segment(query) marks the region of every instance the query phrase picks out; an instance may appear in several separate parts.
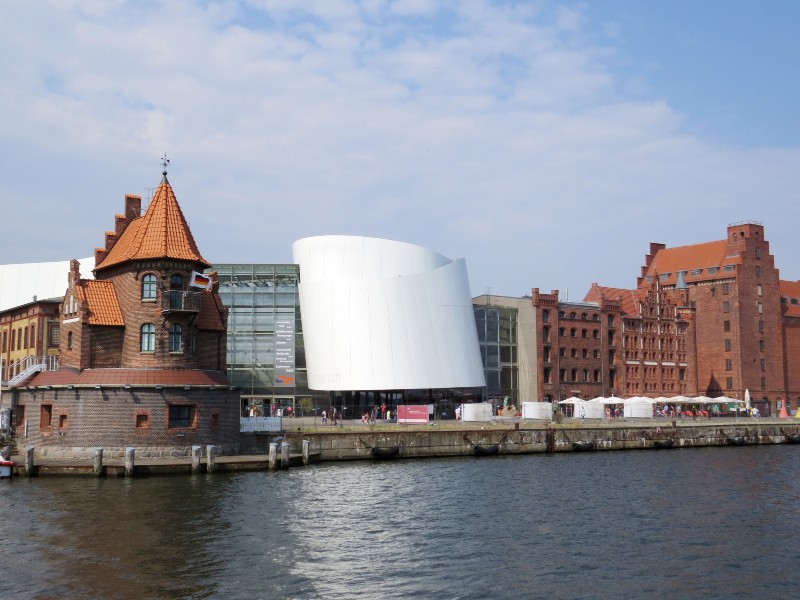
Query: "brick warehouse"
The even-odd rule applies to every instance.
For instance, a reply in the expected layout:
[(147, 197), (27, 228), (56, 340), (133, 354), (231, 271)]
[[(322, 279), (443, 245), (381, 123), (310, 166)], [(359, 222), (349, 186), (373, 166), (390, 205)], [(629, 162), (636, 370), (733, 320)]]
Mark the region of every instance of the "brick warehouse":
[[(526, 331), (517, 331), (520, 358), (518, 383), (498, 391), (520, 400), (558, 400), (573, 396), (585, 398), (615, 395), (623, 397), (725, 396), (742, 399), (746, 389), (763, 415), (786, 414), (787, 410), (800, 408), (800, 282), (782, 281), (760, 223), (747, 222), (728, 225), (726, 239), (673, 248), (653, 242), (634, 289), (614, 288), (593, 284), (582, 302), (561, 302), (557, 290), (547, 294), (534, 287), (531, 296), (520, 299), (493, 297), (490, 305), (516, 309), (518, 328), (524, 324)], [(483, 296), (474, 299), (475, 310), (485, 310), (489, 299)]]
[(126, 195), (124, 213), (116, 215), (114, 230), (105, 233), (105, 246), (95, 250), (94, 280), (81, 278), (79, 261), (71, 260), (66, 292), (61, 309), (58, 370), (39, 372), (14, 386), (16, 438), (50, 455), (104, 447), (113, 455), (127, 447), (139, 447), (145, 456), (189, 455), (192, 445), (217, 444), (220, 454), (239, 451), (239, 394), (230, 386), (226, 373), (226, 345), (227, 311), (219, 298), (215, 276), (198, 275), (211, 265), (202, 258), (165, 173), (144, 215), (140, 216), (141, 197)]

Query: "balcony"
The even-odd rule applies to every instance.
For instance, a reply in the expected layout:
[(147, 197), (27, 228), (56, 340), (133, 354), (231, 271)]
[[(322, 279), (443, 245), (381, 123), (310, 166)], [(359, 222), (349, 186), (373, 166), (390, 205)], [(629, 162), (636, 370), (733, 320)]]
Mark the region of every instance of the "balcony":
[(178, 290), (171, 290), (161, 295), (161, 307), (162, 313), (178, 312), (189, 313), (199, 313), (201, 304), (201, 292), (193, 292)]

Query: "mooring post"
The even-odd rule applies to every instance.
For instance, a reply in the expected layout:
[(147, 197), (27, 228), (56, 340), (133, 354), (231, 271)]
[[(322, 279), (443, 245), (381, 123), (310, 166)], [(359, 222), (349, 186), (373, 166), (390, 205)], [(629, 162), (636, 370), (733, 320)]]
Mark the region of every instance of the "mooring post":
[(303, 465), (309, 465), (309, 456), (310, 440), (303, 440), (302, 445), (302, 459)]
[(216, 447), (215, 445), (207, 445), (207, 458), (206, 456), (207, 463), (207, 472), (211, 473), (215, 471)]
[(277, 467), (277, 443), (271, 442), (269, 449), (269, 459), (268, 466), (270, 470), (275, 470)]
[(132, 477), (134, 473), (135, 465), (135, 448), (131, 447), (127, 447), (125, 454), (125, 469), (124, 471), (125, 477)]
[(289, 469), (289, 446), (288, 442), (284, 441), (281, 445), (281, 469)]
[(199, 473), (201, 466), (201, 460), (202, 450), (201, 446), (197, 445), (192, 445), (192, 462), (191, 473)]
[(95, 453), (93, 463), (93, 471), (94, 475), (98, 477), (102, 476), (103, 472), (103, 448), (95, 448)]
[(27, 447), (26, 451), (25, 472), (26, 476), (33, 476), (34, 472), (34, 457), (35, 447)]

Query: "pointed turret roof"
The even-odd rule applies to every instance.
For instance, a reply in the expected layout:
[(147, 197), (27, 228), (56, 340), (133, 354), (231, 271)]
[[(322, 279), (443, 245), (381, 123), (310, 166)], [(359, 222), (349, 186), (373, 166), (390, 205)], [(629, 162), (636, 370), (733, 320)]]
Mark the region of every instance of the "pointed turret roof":
[(187, 222), (181, 210), (171, 186), (167, 179), (165, 170), (163, 177), (145, 214), (141, 217), (133, 219), (102, 261), (95, 267), (95, 273), (109, 267), (130, 261), (157, 259), (173, 259), (197, 262), (206, 267), (211, 266), (200, 254)]

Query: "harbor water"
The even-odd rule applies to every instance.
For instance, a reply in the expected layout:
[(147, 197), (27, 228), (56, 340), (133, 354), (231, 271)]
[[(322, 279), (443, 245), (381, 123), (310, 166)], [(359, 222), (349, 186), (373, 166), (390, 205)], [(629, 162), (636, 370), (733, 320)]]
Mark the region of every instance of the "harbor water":
[(800, 444), (675, 450), (574, 453), (467, 458), (326, 463), (287, 471), (136, 478), (43, 477), (0, 480), (1, 598), (107, 598), (111, 599), (178, 598), (454, 598), (795, 598), (800, 580), (798, 565), (800, 479), (797, 475)]

